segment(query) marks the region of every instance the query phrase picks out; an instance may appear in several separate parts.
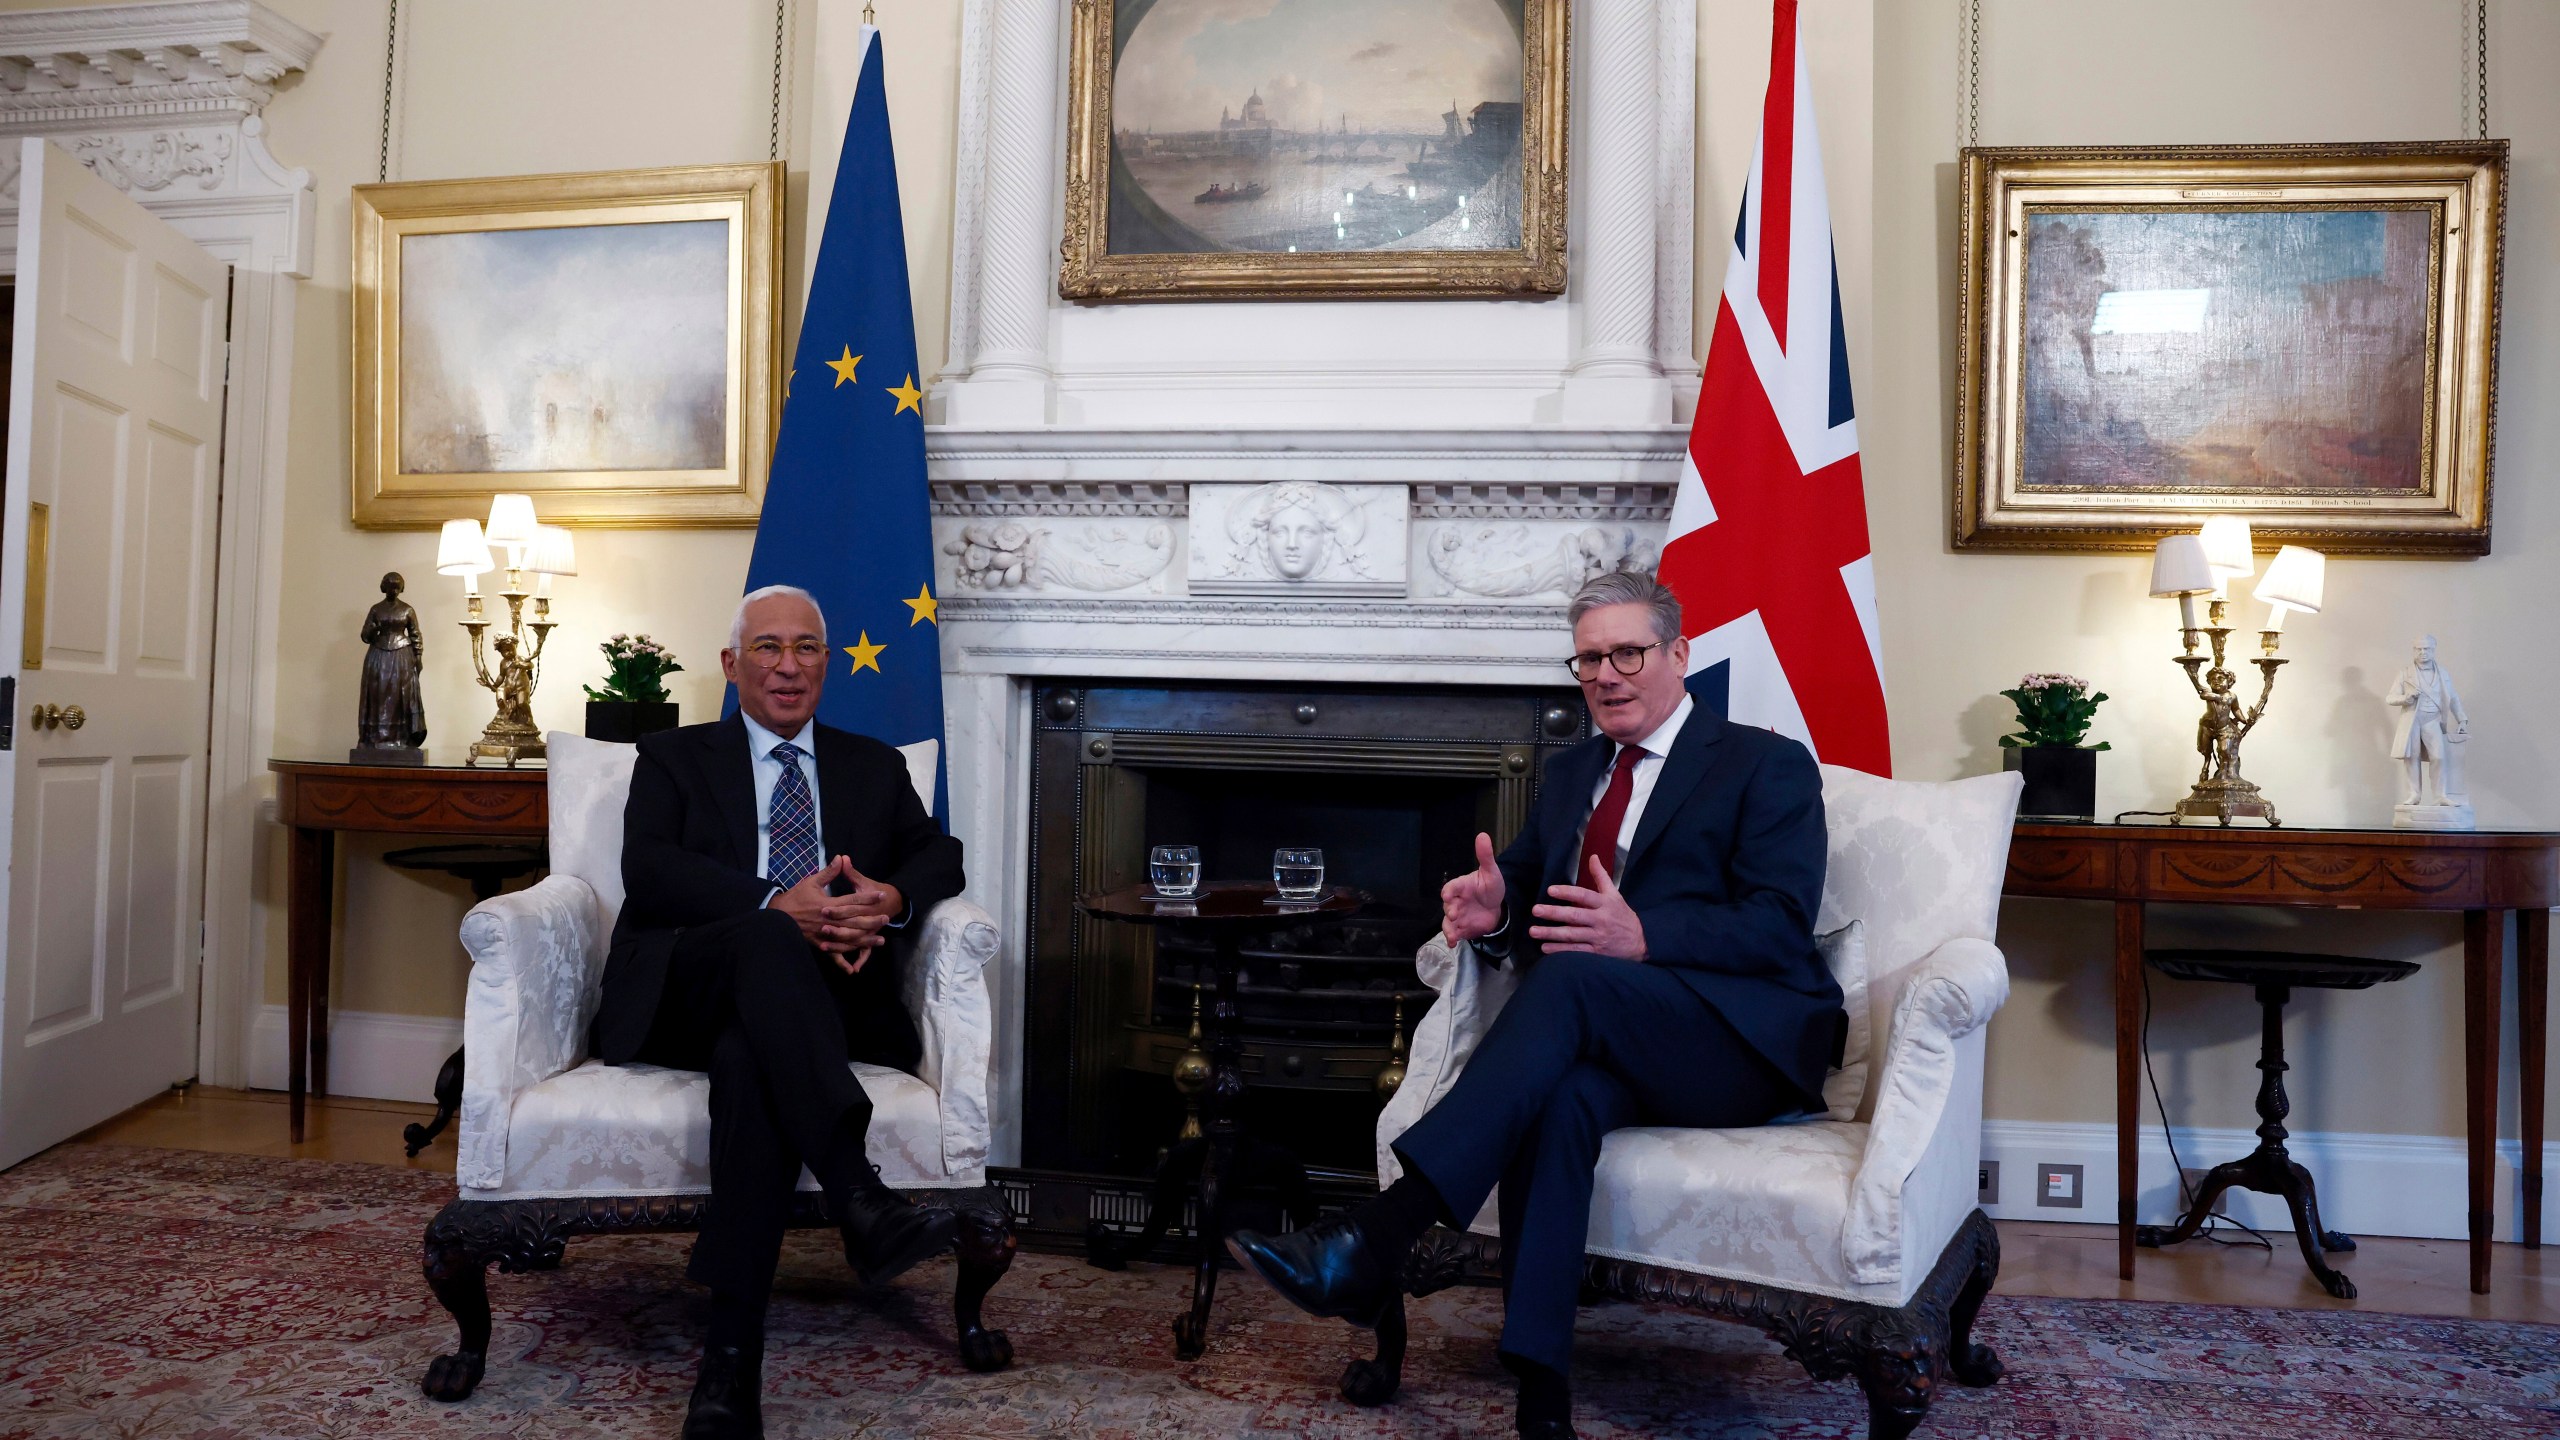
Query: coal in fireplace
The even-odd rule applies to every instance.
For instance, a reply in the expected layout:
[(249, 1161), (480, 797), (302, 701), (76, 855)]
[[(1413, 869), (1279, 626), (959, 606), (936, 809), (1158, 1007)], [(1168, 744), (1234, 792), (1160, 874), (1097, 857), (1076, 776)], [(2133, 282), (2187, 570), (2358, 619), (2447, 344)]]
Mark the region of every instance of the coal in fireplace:
[[(1208, 958), (1149, 928), (1096, 923), (1077, 915), (1076, 897), (1143, 881), (1151, 844), (1197, 844), (1208, 880), (1267, 879), (1275, 847), (1320, 846), (1330, 882), (1366, 890), (1373, 902), (1349, 921), (1281, 928), (1248, 949), (1240, 986), (1247, 1129), (1293, 1150), (1322, 1189), (1346, 1193), (1374, 1185), (1372, 1143), (1381, 1076), (1434, 998), (1416, 979), (1412, 957), (1437, 925), (1440, 885), (1473, 864), (1472, 837), (1483, 830), (1503, 844), (1525, 823), (1548, 755), (1590, 734), (1580, 696), (1574, 689), (1096, 682), (1046, 684), (1035, 693), (1023, 1185), (1068, 1191), (1037, 1197), (1032, 1210), (1107, 1208), (1114, 1189), (1147, 1174), (1187, 1125), (1178, 1072), (1197, 1059), (1190, 1040), (1197, 986), (1208, 980)], [(1088, 1217), (1060, 1212), (1050, 1219), (1071, 1229)]]

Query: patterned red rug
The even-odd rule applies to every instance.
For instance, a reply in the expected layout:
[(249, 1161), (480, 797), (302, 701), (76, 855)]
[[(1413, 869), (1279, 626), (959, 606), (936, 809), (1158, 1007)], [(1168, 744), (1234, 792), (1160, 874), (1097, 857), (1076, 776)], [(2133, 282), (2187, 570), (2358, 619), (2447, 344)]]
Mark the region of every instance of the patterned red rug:
[[(492, 1277), (498, 1321), (487, 1380), (469, 1403), (439, 1406), (418, 1394), (417, 1376), (454, 1333), (418, 1276), (418, 1238), (451, 1181), (391, 1168), (93, 1145), (58, 1149), (0, 1176), (0, 1437), (536, 1437), (673, 1436), (688, 1393), (701, 1323), (701, 1294), (680, 1279), (686, 1238), (641, 1236), (577, 1241), (554, 1274)], [(1364, 1413), (1336, 1397), (1334, 1382), (1357, 1342), (1345, 1326), (1308, 1321), (1249, 1284), (1222, 1285), (1211, 1353), (1192, 1365), (1173, 1360), (1167, 1326), (1188, 1277), (1166, 1266), (1108, 1275), (1067, 1259), (1025, 1255), (987, 1306), (1019, 1356), (1010, 1372), (975, 1377), (958, 1366), (947, 1329), (948, 1261), (922, 1268), (875, 1295), (856, 1290), (824, 1234), (794, 1236), (773, 1315), (765, 1413), (771, 1436), (1508, 1436), (1509, 1384), (1493, 1359), (1499, 1297), (1465, 1289), (1418, 1302), (1405, 1392), (1394, 1406)], [(2560, 1437), (2560, 1328), (2365, 1314), (1993, 1298), (1978, 1331), (2007, 1361), (2005, 1382), (1944, 1397), (1922, 1435), (2026, 1437)], [(1579, 1422), (1587, 1436), (1852, 1437), (1864, 1413), (1853, 1385), (1816, 1385), (1754, 1332), (1650, 1308), (1614, 1306), (1586, 1314), (1578, 1363)]]

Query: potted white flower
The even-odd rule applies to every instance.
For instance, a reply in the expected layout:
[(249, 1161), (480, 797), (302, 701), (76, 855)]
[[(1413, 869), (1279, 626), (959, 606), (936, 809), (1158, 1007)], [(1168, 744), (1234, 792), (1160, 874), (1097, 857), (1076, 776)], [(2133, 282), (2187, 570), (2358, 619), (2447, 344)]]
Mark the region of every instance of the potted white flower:
[(2104, 692), (2092, 692), (2086, 679), (2062, 673), (2031, 673), (2023, 676), (2017, 687), (1999, 692), (2016, 706), (2019, 733), (2001, 736), (2005, 769), (2022, 773), (2025, 782), (2018, 813), (2022, 819), (2094, 819), (2096, 806), (2096, 753), (2111, 747), (2104, 741), (2092, 746), (2083, 744), (2098, 705), (2109, 698)]
[(591, 739), (632, 742), (643, 735), (679, 725), (679, 706), (668, 698), (664, 678), (683, 669), (668, 650), (646, 635), (615, 634), (600, 646), (609, 666), (603, 689), (583, 685), (587, 697), (585, 735)]

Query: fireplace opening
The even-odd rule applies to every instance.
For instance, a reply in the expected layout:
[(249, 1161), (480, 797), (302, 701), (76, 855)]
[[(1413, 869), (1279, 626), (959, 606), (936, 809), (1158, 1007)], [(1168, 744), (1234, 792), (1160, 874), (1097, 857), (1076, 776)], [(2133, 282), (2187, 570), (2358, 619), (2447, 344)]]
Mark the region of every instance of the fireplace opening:
[(1437, 926), (1440, 885), (1473, 864), (1473, 835), (1484, 830), (1504, 844), (1525, 820), (1547, 755), (1588, 735), (1578, 693), (1558, 688), (1090, 684), (1047, 685), (1035, 695), (1029, 1003), (1025, 1029), (1025, 1167), (1094, 1177), (1142, 1177), (1184, 1130), (1189, 1111), (1171, 1078), (1190, 1047), (1194, 999), (1213, 983), (1209, 952), (1170, 932), (1085, 921), (1073, 911), (1076, 896), (1140, 882), (1151, 844), (1198, 844), (1206, 880), (1267, 879), (1275, 847), (1316, 845), (1326, 853), (1327, 881), (1367, 891), (1372, 903), (1345, 922), (1281, 927), (1247, 948), (1240, 982), (1246, 1127), (1294, 1151), (1319, 1179), (1350, 1188), (1372, 1184), (1379, 1078), (1436, 997), (1417, 980), (1412, 957)]

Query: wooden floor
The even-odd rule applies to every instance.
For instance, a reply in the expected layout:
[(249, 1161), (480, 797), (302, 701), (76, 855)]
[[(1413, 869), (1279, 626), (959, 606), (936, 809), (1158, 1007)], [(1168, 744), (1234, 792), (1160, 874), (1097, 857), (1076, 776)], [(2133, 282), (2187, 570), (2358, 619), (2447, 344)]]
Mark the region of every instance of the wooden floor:
[[(2114, 1230), (2103, 1225), (1999, 1221), (2004, 1254), (1997, 1290), (2004, 1294), (2233, 1304), (2297, 1308), (2342, 1308), (2560, 1323), (2560, 1245), (2534, 1253), (2508, 1243), (2494, 1247), (2492, 1295), (2475, 1297), (2467, 1289), (2466, 1247), (2458, 1241), (2364, 1238), (2356, 1255), (2336, 1258), (2360, 1288), (2357, 1301), (2334, 1301), (2311, 1280), (2289, 1235), (2272, 1236), (2279, 1248), (2271, 1252), (2194, 1242), (2170, 1252), (2142, 1252), (2132, 1283), (2116, 1279)], [(354, 1098), (313, 1101), (304, 1143), (288, 1142), (284, 1097), (276, 1093), (198, 1087), (154, 1099), (78, 1137), (71, 1143), (115, 1143), (283, 1157), (359, 1161), (450, 1173), (455, 1159), (450, 1130), (414, 1161), (403, 1155), (401, 1128), (431, 1112), (428, 1106)]]

